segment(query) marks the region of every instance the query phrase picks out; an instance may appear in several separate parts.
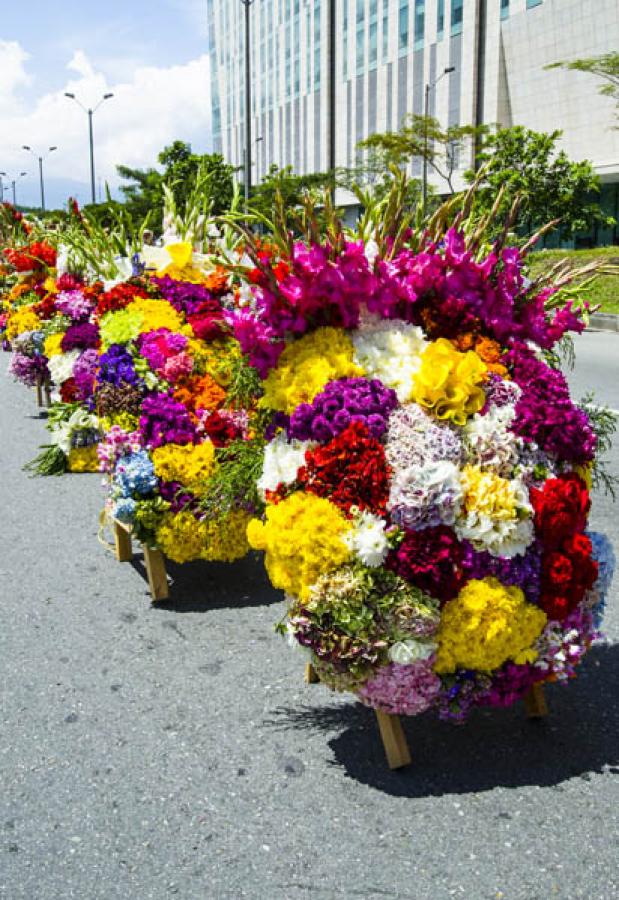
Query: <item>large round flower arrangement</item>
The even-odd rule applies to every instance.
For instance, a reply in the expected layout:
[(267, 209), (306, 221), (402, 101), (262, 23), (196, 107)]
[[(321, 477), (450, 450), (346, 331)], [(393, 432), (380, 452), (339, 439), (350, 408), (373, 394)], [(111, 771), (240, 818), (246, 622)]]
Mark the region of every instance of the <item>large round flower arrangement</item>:
[(232, 319), (235, 333), (264, 382), (261, 404), (271, 416), (259, 485), (266, 512), (248, 525), (249, 544), (263, 552), (270, 580), (287, 595), (287, 616), (280, 628), (307, 651), (321, 680), (334, 689), (354, 691), (363, 703), (388, 713), (415, 715), (429, 709), (460, 722), (474, 705), (509, 705), (540, 681), (568, 679), (597, 635), (601, 606), (612, 569), (612, 550), (604, 537), (587, 532), (590, 474), (596, 451), (596, 436), (586, 412), (574, 404), (551, 350), (568, 330), (581, 331), (584, 323), (552, 285), (531, 285), (524, 276), (524, 254), (499, 244), (481, 249), (454, 226), (445, 232), (374, 241), (346, 241), (336, 229), (328, 241), (285, 241), (277, 252), (257, 252)]

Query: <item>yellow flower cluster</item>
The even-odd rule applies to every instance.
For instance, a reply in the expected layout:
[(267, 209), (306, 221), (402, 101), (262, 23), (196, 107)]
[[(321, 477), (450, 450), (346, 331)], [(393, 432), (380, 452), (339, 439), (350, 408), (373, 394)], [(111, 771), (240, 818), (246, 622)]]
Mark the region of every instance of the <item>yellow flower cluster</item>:
[(428, 346), (422, 355), (420, 368), (415, 377), (412, 395), (412, 399), (440, 419), (450, 420), (459, 425), (464, 425), (469, 417), (480, 410), (485, 402), (485, 395), (480, 385), (483, 381), (487, 372), (487, 367), (474, 351), (460, 352), (456, 350), (451, 342), (444, 338), (440, 338)]
[(514, 483), (491, 472), (485, 472), (476, 466), (466, 465), (461, 472), (461, 483), (463, 490), (463, 503), (464, 509), (467, 513), (473, 511), (479, 516), (485, 516), (494, 521), (508, 521), (517, 518), (519, 502)]
[(151, 453), (156, 475), (163, 480), (178, 482), (186, 487), (193, 493), (198, 493), (212, 475), (215, 464), (215, 453), (214, 446), (210, 440), (198, 445), (189, 444), (184, 446), (176, 444), (169, 444), (158, 447)]
[(180, 331), (187, 332), (183, 328), (183, 320), (181, 316), (168, 301), (159, 299), (137, 298), (129, 305), (131, 310), (139, 312), (142, 317), (142, 331), (150, 331), (162, 328), (166, 328), (172, 331)]
[(43, 346), (44, 354), (49, 358), (53, 357), (53, 356), (62, 354), (62, 343), (64, 336), (64, 332), (50, 334), (45, 340)]
[(351, 526), (337, 508), (327, 500), (297, 491), (278, 504), (267, 507), (265, 524), (254, 518), (249, 524), (247, 533), (249, 542), (253, 548), (266, 551), (266, 568), (273, 585), (293, 595), (307, 598), (311, 587), (321, 575), (339, 567), (350, 558), (351, 552), (342, 539)]
[(131, 414), (125, 411), (121, 411), (109, 416), (99, 417), (99, 422), (101, 429), (104, 433), (109, 431), (113, 425), (116, 425), (125, 431), (130, 432), (137, 430), (139, 427), (139, 417)]
[(325, 326), (288, 345), (280, 356), (277, 367), (270, 371), (264, 383), (264, 396), (261, 401), (261, 405), (290, 414), (302, 402), (311, 402), (328, 382), (340, 378), (363, 375), (365, 371), (353, 362), (354, 347), (351, 340), (343, 330)]
[(156, 543), (165, 555), (177, 563), (183, 563), (198, 559), (217, 561), (232, 562), (243, 557), (250, 550), (246, 534), (250, 515), (241, 511), (234, 511), (224, 518), (214, 521), (198, 521), (189, 510), (177, 513), (168, 512), (164, 514), (156, 531)]
[(99, 464), (96, 445), (92, 445), (85, 447), (79, 447), (70, 449), (68, 456), (68, 470), (73, 473), (92, 472), (97, 472), (99, 469)]
[(41, 324), (41, 320), (30, 307), (26, 306), (18, 309), (10, 313), (6, 327), (6, 336), (8, 340), (12, 340), (19, 335), (29, 331), (37, 330)]
[(489, 577), (482, 580), (470, 580), (455, 599), (447, 602), (443, 608), (437, 636), (438, 644), (435, 669), (438, 674), (454, 672), (458, 667), (483, 671), (493, 671), (509, 660), (519, 663), (533, 662), (538, 654), (531, 646), (546, 624), (547, 616), (541, 609), (528, 603), (520, 588), (505, 586), (495, 578)]

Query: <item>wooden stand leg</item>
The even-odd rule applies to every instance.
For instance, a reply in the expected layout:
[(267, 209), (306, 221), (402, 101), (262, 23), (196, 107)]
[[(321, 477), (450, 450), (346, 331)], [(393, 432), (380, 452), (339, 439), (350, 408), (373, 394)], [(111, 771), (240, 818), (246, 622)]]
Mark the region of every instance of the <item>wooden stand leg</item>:
[(131, 535), (122, 525), (115, 521), (113, 525), (116, 558), (120, 562), (130, 561), (133, 558)]
[(169, 596), (169, 591), (165, 566), (165, 560), (161, 551), (144, 546), (143, 550), (149, 585), (153, 602), (154, 601), (166, 600)]
[(36, 400), (38, 408), (43, 406), (43, 399), (42, 382), (40, 376), (37, 376), (35, 382)]
[(405, 737), (400, 719), (398, 716), (385, 713), (379, 710), (375, 710), (388, 764), (390, 769), (396, 769), (409, 765), (411, 761), (410, 751)]
[(548, 715), (548, 709), (544, 693), (543, 683), (535, 683), (523, 697), (527, 716), (530, 718), (542, 718)]
[(305, 683), (310, 684), (319, 683), (320, 679), (312, 663), (307, 663), (305, 667), (305, 673), (304, 677)]

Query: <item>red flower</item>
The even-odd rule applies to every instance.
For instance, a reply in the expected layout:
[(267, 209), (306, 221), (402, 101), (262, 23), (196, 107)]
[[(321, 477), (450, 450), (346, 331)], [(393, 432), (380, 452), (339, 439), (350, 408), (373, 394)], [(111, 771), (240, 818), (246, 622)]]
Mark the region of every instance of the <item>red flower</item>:
[(309, 492), (328, 499), (348, 514), (352, 506), (379, 514), (384, 514), (389, 493), (389, 470), (386, 460), (383, 445), (369, 434), (365, 424), (353, 421), (350, 425), (329, 443), (306, 452), (306, 465), (300, 470), (299, 480)]
[(442, 525), (417, 531), (407, 530), (404, 539), (398, 548), (389, 553), (385, 565), (390, 569), (431, 596), (444, 602), (455, 598), (467, 577), (462, 565), (464, 558), (464, 549), (453, 531), (447, 526)]
[(560, 475), (556, 478), (551, 478), (546, 481), (542, 489), (531, 489), (530, 496), (535, 513), (534, 522), (536, 532), (546, 548), (557, 548), (566, 538), (584, 530), (590, 506), (589, 493), (582, 479), (574, 473)]
[(235, 439), (241, 436), (241, 429), (232, 421), (217, 411), (213, 411), (204, 422), (204, 428), (206, 433), (215, 446), (219, 447), (226, 446)]
[(79, 391), (75, 379), (72, 377), (64, 381), (60, 388), (60, 394), (61, 400), (65, 403), (70, 403), (79, 399)]
[(147, 291), (142, 287), (137, 285), (125, 283), (121, 283), (101, 295), (98, 299), (95, 314), (97, 318), (100, 318), (108, 312), (121, 310), (127, 306), (137, 298), (145, 298), (149, 296)]
[(561, 621), (580, 603), (586, 592), (591, 589), (598, 576), (598, 564), (592, 557), (592, 544), (585, 534), (575, 534), (564, 540), (559, 549), (545, 553), (542, 560), (540, 604), (550, 619)]

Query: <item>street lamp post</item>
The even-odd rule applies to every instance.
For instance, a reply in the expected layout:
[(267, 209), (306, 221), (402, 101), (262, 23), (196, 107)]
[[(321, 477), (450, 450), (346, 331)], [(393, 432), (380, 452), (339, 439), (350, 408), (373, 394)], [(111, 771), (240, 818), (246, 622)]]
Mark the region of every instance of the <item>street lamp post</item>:
[[(21, 148), (29, 152), (38, 160), (39, 168), (40, 182), (41, 204), (42, 212), (45, 212), (45, 195), (44, 188), (43, 165), (43, 160), (45, 157), (41, 155), (38, 156), (28, 145), (23, 145)], [(57, 150), (57, 146), (49, 146), (46, 156), (53, 151)]]
[[(18, 174), (19, 175), (12, 179), (9, 176), (6, 172), (0, 172), (0, 176), (4, 176), (8, 181), (11, 185), (12, 189), (13, 207), (17, 208), (16, 197), (16, 184), (19, 179), (26, 176), (28, 173), (24, 171)], [(3, 195), (3, 189), (2, 192)]]
[(245, 136), (244, 185), (245, 207), (248, 211), (251, 188), (251, 72), (250, 15), (250, 8), (255, 0), (240, 0), (245, 8)]
[(424, 148), (423, 165), (422, 188), (422, 197), (423, 211), (425, 214), (427, 203), (428, 169), (428, 130), (429, 102), (430, 90), (435, 88), (439, 81), (446, 75), (455, 71), (455, 66), (450, 66), (445, 68), (441, 74), (433, 82), (425, 83), (424, 108)]
[(73, 93), (65, 92), (65, 96), (75, 101), (88, 115), (89, 129), (90, 164), (91, 186), (91, 195), (92, 203), (96, 204), (95, 178), (94, 155), (93, 124), (93, 115), (104, 101), (113, 97), (113, 93), (105, 93), (98, 104), (93, 108), (86, 108)]

